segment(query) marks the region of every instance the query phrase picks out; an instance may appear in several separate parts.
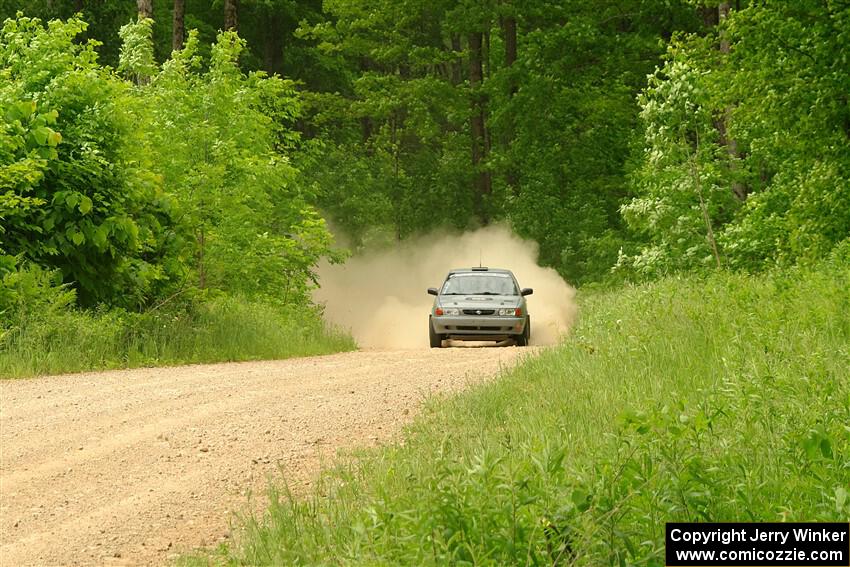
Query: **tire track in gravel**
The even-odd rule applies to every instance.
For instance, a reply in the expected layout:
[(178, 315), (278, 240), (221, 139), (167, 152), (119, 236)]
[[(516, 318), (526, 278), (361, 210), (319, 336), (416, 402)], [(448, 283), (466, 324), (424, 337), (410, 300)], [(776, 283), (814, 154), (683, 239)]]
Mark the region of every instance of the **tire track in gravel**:
[(283, 476), (296, 491), (306, 489), (324, 458), (331, 458), (338, 449), (384, 442), (410, 420), (427, 395), (454, 391), (496, 374), (531, 349), (505, 348), (459, 348), (451, 349), (358, 352), (288, 360), (113, 371), (0, 382), (0, 566), (35, 565), (134, 565), (166, 563), (177, 554), (228, 539), (233, 512), (261, 509), (267, 479)]

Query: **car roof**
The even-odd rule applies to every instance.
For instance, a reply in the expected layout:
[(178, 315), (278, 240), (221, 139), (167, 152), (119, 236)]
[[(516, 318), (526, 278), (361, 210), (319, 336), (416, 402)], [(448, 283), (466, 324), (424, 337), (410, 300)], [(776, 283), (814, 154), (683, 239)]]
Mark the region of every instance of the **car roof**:
[(471, 268), (461, 268), (453, 269), (449, 271), (449, 275), (464, 273), (471, 273), (482, 274), (491, 273), (503, 275), (513, 275), (511, 271), (506, 269), (493, 268), (485, 267), (473, 267)]

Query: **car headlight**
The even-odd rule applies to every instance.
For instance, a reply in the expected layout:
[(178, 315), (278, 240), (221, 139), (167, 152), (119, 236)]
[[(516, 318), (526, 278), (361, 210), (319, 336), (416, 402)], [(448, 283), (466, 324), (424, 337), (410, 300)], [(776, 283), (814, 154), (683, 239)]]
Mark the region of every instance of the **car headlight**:
[(499, 316), (521, 316), (521, 309), (517, 308), (500, 308), (497, 312)]
[(456, 316), (460, 315), (460, 309), (456, 308), (444, 308), (443, 310), (443, 314), (447, 316)]

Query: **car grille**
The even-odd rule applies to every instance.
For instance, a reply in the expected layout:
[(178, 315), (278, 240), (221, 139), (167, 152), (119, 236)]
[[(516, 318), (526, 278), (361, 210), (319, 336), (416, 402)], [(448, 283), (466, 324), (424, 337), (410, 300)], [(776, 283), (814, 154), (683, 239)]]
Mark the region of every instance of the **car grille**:
[(496, 331), (509, 330), (510, 327), (505, 328), (496, 326), (457, 326), (456, 329), (463, 331)]
[(464, 309), (463, 312), (466, 315), (478, 315), (482, 316), (487, 315), (492, 315), (496, 312), (494, 309)]

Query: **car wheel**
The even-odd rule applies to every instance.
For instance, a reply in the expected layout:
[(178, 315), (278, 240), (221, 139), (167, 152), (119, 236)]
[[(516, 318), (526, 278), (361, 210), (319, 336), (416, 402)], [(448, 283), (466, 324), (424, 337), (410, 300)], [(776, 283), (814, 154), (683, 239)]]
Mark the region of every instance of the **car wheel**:
[(529, 345), (530, 339), (531, 326), (530, 323), (530, 317), (528, 317), (526, 321), (525, 327), (523, 333), (516, 338), (516, 342), (517, 346), (525, 347)]
[(430, 318), (428, 323), (429, 329), (429, 342), (431, 348), (442, 348), (442, 336), (435, 332)]

